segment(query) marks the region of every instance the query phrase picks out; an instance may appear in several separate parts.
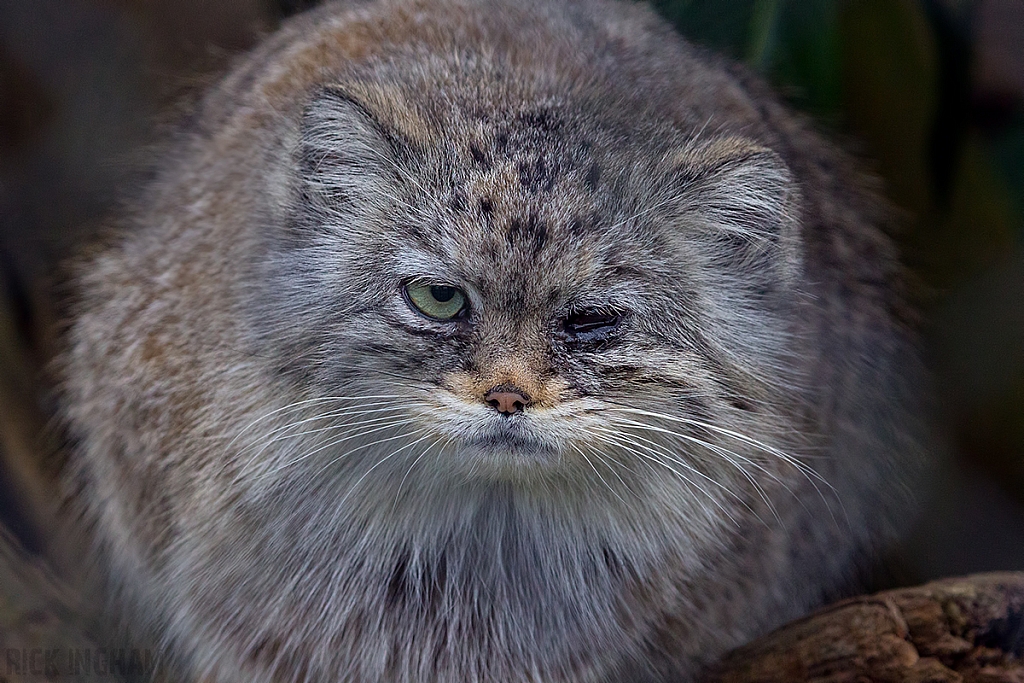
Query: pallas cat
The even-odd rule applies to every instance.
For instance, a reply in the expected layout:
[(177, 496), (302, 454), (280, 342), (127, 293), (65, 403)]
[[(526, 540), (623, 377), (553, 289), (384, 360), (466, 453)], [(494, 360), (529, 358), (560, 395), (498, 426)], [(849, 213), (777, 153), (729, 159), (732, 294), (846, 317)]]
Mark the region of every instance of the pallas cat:
[(184, 679), (204, 681), (542, 682), (687, 681), (726, 650), (808, 610), (843, 583), (859, 563), (898, 532), (906, 515), (905, 488), (922, 454), (916, 360), (884, 203), (852, 163), (743, 70), (686, 44), (646, 6), (602, 0), (377, 0), (329, 3), (295, 18), (243, 59), (206, 94), (170, 143), (106, 246), (82, 263), (61, 366), (63, 415), (74, 444), (64, 477), (89, 538), (94, 572), (133, 634), (153, 640)]

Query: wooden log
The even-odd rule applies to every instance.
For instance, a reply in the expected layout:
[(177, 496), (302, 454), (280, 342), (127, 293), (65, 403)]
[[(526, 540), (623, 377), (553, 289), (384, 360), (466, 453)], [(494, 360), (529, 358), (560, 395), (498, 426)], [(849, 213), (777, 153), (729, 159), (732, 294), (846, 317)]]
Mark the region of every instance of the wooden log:
[(846, 600), (790, 623), (752, 643), (731, 652), (705, 675), (706, 683), (872, 683), (1024, 683), (1024, 572), (983, 574), (938, 581), (917, 587), (893, 590)]

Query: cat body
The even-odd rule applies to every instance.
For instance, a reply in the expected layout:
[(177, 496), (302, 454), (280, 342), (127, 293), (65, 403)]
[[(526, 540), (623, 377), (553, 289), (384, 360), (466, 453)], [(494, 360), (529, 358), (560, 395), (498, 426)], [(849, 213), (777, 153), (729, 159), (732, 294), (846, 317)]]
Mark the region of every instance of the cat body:
[(897, 266), (881, 201), (849, 162), (744, 73), (685, 44), (645, 6), (599, 1), (384, 0), (328, 4), (293, 20), (242, 61), (200, 102), (112, 243), (82, 266), (62, 367), (62, 405), (74, 447), (65, 473), (108, 591), (137, 637), (153, 639), (184, 675), (208, 681), (686, 681), (723, 651), (802, 613), (843, 582), (859, 559), (899, 530), (907, 509), (903, 491), (920, 459), (916, 358), (901, 316)]

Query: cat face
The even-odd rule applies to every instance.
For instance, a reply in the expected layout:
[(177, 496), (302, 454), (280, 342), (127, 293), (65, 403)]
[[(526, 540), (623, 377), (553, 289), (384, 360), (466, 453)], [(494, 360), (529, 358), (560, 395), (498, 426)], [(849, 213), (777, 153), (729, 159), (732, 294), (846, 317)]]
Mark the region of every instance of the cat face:
[[(788, 337), (782, 315), (800, 259), (795, 230), (796, 193), (784, 164), (772, 153), (740, 138), (692, 139), (656, 121), (605, 120), (570, 102), (525, 102), (497, 114), (448, 110), (433, 127), (427, 114), (402, 110), (394, 102), (372, 108), (341, 89), (319, 92), (305, 111), (287, 228), (269, 241), (272, 293), (268, 293), (290, 324), (274, 329), (287, 371), (325, 396), (382, 397), (361, 418), (365, 430), (386, 439), (405, 452), (386, 456), (402, 462), (444, 451), (444, 467), (474, 476), (527, 479), (680, 457), (678, 453), (719, 448), (723, 428), (741, 426), (745, 413), (761, 413), (757, 425), (771, 424), (772, 391), (781, 384)], [(459, 127), (458, 141), (445, 137), (445, 125)], [(750, 446), (733, 438), (726, 452)]]

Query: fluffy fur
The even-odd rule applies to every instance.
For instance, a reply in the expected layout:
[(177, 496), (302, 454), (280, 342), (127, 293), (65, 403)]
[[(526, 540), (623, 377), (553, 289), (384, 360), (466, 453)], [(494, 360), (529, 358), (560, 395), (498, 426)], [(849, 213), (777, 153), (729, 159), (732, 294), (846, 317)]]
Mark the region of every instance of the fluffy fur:
[[(807, 610), (844, 579), (861, 554), (891, 537), (905, 511), (902, 487), (919, 457), (915, 357), (899, 317), (898, 272), (879, 200), (845, 158), (777, 104), (758, 82), (685, 44), (645, 7), (599, 0), (383, 0), (333, 4), (297, 18), (240, 63), (206, 97), (113, 243), (83, 268), (63, 366), (64, 412), (76, 445), (65, 475), (91, 531), (102, 573), (133, 631), (157, 637), (185, 676), (208, 681), (682, 681), (727, 649)], [(458, 286), (470, 301), (466, 319), (444, 324), (416, 314), (401, 293), (408, 282)], [(528, 395), (531, 405), (509, 418), (484, 403), (487, 390), (508, 384)], [(566, 334), (566, 319), (587, 312), (618, 316), (618, 324), (590, 336)]]

